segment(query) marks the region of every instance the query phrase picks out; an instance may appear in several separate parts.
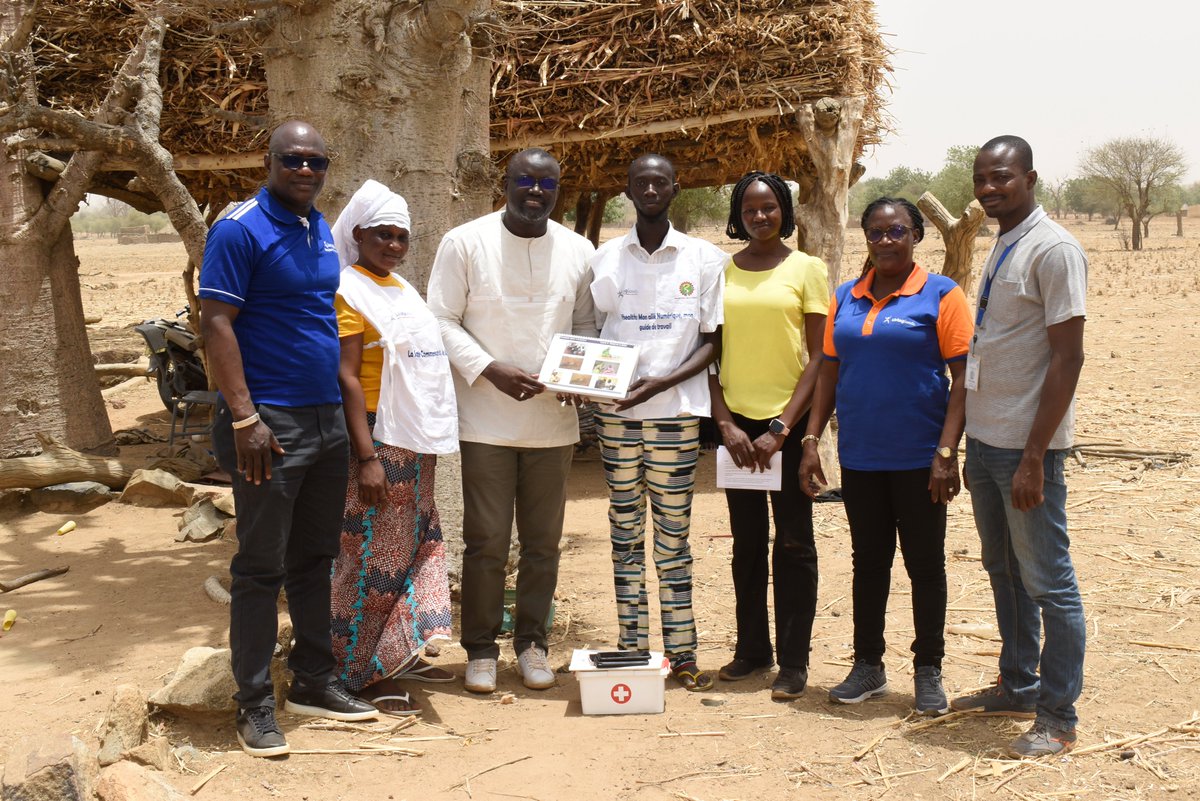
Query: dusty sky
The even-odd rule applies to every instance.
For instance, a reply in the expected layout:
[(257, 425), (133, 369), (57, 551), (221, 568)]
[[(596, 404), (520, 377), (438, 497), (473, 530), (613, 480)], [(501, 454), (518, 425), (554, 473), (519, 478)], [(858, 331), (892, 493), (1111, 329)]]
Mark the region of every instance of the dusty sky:
[(876, 0), (878, 20), (896, 52), (893, 94), (888, 107), (898, 130), (867, 158), (868, 177), (882, 176), (899, 164), (938, 171), (949, 145), (977, 145), (998, 134), (1023, 135), (1032, 145), (1039, 174), (1048, 179), (1072, 176), (1085, 150), (1114, 137), (1155, 135), (1169, 138), (1182, 148), (1188, 161), (1187, 184), (1200, 178), (1200, 0), (1007, 0), (990, 3), (943, 0)]

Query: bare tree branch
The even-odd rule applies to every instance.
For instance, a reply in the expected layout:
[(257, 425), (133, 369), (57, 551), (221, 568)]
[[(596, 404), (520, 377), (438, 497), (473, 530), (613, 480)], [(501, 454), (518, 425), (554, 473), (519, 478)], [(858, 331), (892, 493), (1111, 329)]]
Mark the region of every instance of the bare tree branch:
[(0, 54), (15, 55), (24, 51), (29, 43), (30, 36), (34, 28), (37, 8), (37, 0), (32, 0), (27, 12), (18, 22), (15, 30), (0, 46)]

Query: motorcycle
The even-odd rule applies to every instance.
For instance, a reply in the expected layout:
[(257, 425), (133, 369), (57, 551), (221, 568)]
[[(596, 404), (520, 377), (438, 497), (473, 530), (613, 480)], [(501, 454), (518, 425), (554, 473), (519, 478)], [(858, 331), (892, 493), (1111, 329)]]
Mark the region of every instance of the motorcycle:
[(143, 337), (149, 349), (150, 373), (155, 375), (160, 398), (169, 412), (178, 414), (177, 404), (188, 392), (208, 390), (208, 380), (203, 363), (198, 353), (198, 339), (186, 320), (190, 309), (186, 307), (175, 315), (175, 320), (163, 318), (147, 321), (135, 327), (135, 331)]

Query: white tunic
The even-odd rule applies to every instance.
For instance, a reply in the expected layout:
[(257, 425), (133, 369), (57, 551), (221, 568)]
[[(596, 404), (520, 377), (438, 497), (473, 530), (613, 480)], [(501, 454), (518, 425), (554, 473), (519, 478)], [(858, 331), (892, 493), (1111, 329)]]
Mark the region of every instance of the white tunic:
[(428, 291), (429, 305), (441, 324), (442, 334), (455, 374), (461, 440), (513, 447), (555, 447), (578, 442), (578, 418), (573, 406), (561, 406), (551, 391), (520, 402), (501, 392), (480, 375), (493, 360), (511, 364), (534, 375), (539, 371), (554, 333), (596, 336), (589, 261), (594, 249), (589, 241), (551, 220), (544, 236), (528, 238), (515, 236), (504, 227), (500, 210), (448, 231), (440, 245), (433, 264)]

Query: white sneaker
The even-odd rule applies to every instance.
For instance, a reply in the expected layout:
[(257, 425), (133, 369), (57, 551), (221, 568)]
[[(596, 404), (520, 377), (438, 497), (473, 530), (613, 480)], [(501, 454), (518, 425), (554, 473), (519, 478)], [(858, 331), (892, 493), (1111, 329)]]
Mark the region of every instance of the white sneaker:
[(554, 674), (549, 665), (546, 652), (538, 646), (534, 645), (527, 648), (518, 656), (517, 665), (517, 672), (522, 677), (524, 685), (531, 689), (546, 689), (555, 685), (556, 681)]
[(465, 689), (471, 692), (484, 694), (494, 692), (496, 688), (497, 674), (497, 660), (492, 658), (469, 659), (466, 669), (464, 680)]

